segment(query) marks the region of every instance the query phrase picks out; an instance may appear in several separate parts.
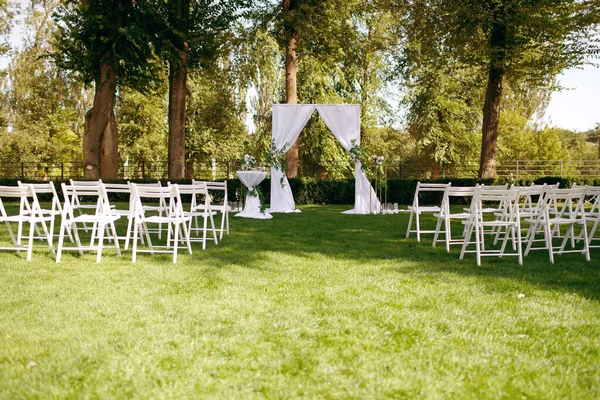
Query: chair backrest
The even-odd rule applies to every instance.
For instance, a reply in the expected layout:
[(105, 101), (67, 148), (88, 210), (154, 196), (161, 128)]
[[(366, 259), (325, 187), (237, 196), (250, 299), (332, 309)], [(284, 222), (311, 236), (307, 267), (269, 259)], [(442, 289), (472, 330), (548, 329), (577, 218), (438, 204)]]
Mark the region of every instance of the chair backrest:
[[(40, 206), (35, 193), (30, 186), (0, 186), (0, 213), (5, 219), (8, 215), (2, 201), (3, 198), (10, 199), (21, 199), (21, 206), (25, 201), (27, 204), (27, 208), (32, 216), (41, 216)], [(18, 212), (22, 213), (22, 206)]]
[(95, 215), (111, 215), (111, 208), (107, 193), (101, 181), (94, 181), (94, 184), (89, 184), (87, 183), (82, 185), (77, 183), (69, 185), (65, 183), (61, 184), (64, 200), (63, 215), (66, 215), (72, 218), (74, 217), (73, 210), (79, 206), (79, 197), (85, 197), (93, 201), (96, 200)]
[(208, 191), (209, 195), (213, 192), (219, 192), (219, 196), (210, 196), (212, 203), (218, 198), (222, 199), (223, 204), (226, 206), (228, 202), (227, 181), (201, 181), (193, 179), (192, 181), (192, 185), (204, 185)]
[(483, 204), (497, 206), (498, 210), (503, 213), (504, 216), (508, 216), (511, 220), (515, 220), (519, 218), (519, 201), (521, 196), (521, 192), (519, 188), (514, 188), (501, 190), (497, 188), (490, 188), (482, 185), (475, 187), (470, 208), (470, 212), (473, 219), (476, 218), (483, 221)]
[(586, 197), (588, 202), (593, 206), (588, 210), (588, 214), (600, 214), (600, 186), (588, 186), (586, 190)]
[[(583, 217), (584, 211), (584, 203), (587, 187), (583, 186), (578, 186), (570, 189), (549, 189), (545, 197), (543, 212), (543, 218), (549, 218), (551, 213), (555, 215), (555, 216), (569, 218), (576, 218), (579, 216)], [(562, 207), (558, 210), (558, 205), (562, 203)]]
[(153, 184), (141, 184), (131, 183), (131, 192), (134, 197), (134, 213), (136, 217), (145, 217), (144, 202), (164, 202), (167, 206), (168, 217), (182, 218), (184, 214), (179, 188), (177, 184), (170, 184), (166, 187)]
[(419, 181), (417, 184), (413, 200), (413, 207), (418, 207), (420, 202), (420, 195), (428, 192), (441, 193), (445, 192), (447, 188), (451, 186), (451, 183), (423, 183)]
[(501, 191), (505, 190), (509, 188), (509, 184), (507, 183), (503, 185), (493, 185), (477, 184), (476, 187), (479, 187), (484, 188), (488, 191), (497, 190)]
[[(43, 183), (30, 183), (18, 181), (17, 184), (24, 187), (27, 186), (31, 187), (36, 195), (43, 194), (52, 194), (51, 208), (52, 212), (58, 213), (62, 212), (62, 206), (55, 187), (54, 183), (51, 181)], [(39, 202), (39, 196), (38, 199)]]
[(443, 212), (449, 215), (450, 211), (450, 205), (452, 201), (452, 198), (461, 198), (465, 199), (474, 195), (475, 187), (455, 187), (448, 185), (444, 192), (441, 205), (442, 211)]

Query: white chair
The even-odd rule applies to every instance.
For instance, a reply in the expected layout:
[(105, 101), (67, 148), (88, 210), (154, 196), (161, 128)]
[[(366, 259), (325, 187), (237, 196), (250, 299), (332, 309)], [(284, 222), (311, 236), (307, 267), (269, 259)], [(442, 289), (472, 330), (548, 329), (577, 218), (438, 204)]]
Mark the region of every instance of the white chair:
[[(221, 221), (220, 228), (216, 230), (220, 233), (219, 240), (222, 240), (224, 232), (225, 233), (229, 234), (229, 214), (230, 208), (228, 200), (227, 181), (220, 182), (210, 181), (202, 181), (192, 180), (192, 185), (205, 184), (208, 192), (210, 208), (214, 212), (221, 212)], [(196, 208), (201, 211), (204, 206), (205, 208), (204, 202), (200, 202), (196, 201)], [(195, 223), (196, 231), (199, 229), (197, 218)], [(219, 196), (213, 196), (211, 192), (217, 192)], [(220, 202), (213, 201), (216, 198), (221, 198)]]
[[(481, 265), (481, 257), (488, 256), (516, 256), (521, 266), (523, 257), (521, 242), (520, 227), (519, 204), (520, 195), (518, 189), (507, 189), (501, 190), (488, 188), (481, 186), (475, 188), (471, 204), (469, 219), (463, 221), (466, 227), (466, 231), (460, 256), (462, 260), (466, 253), (476, 253), (477, 265)], [(491, 248), (485, 244), (485, 233), (497, 233), (498, 231), (504, 235), (500, 249)], [(486, 217), (486, 210), (492, 208), (503, 209), (504, 218)], [(507, 243), (511, 238), (513, 252), (507, 252)], [(468, 249), (472, 244), (476, 245), (474, 250)]]
[[(216, 212), (212, 211), (209, 193), (208, 192), (207, 185), (203, 182), (196, 181), (194, 184), (188, 185), (179, 184), (178, 188), (180, 195), (186, 195), (190, 197), (189, 211), (184, 211), (184, 215), (190, 217), (190, 222), (188, 227), (188, 231), (190, 235), (190, 241), (195, 242), (201, 242), (203, 251), (206, 247), (207, 240), (211, 240), (218, 245), (218, 240), (214, 222), (214, 216)], [(201, 228), (198, 222), (198, 218), (203, 218), (203, 223)], [(213, 235), (209, 238), (206, 237), (209, 230)], [(196, 236), (192, 237), (193, 230)], [(195, 223), (195, 229), (191, 226)], [(210, 222), (210, 228), (208, 225)]]
[[(121, 255), (120, 248), (115, 226), (115, 223), (121, 216), (113, 214), (111, 205), (108, 198), (104, 185), (100, 181), (95, 185), (61, 184), (64, 200), (59, 237), (56, 262), (61, 262), (62, 252), (66, 250), (78, 251), (80, 255), (85, 251), (95, 251), (97, 264), (101, 261), (102, 253), (104, 246), (105, 231), (108, 233), (107, 237), (112, 240), (117, 255)], [(84, 196), (96, 204), (95, 208), (93, 213), (83, 213), (76, 215), (76, 206), (79, 202), (79, 196)], [(83, 245), (79, 233), (78, 223), (83, 226), (91, 223), (91, 235), (89, 245)], [(65, 232), (71, 230), (75, 242), (73, 246), (65, 247), (64, 242)], [(88, 228), (83, 228), (86, 232)]]
[[(51, 195), (51, 201), (50, 208), (43, 208), (40, 202), (40, 210), (43, 215), (49, 217), (49, 233), (51, 236), (51, 240), (53, 240), (54, 234), (55, 219), (61, 216), (62, 210), (61, 202), (53, 182), (51, 181), (44, 183), (24, 183), (18, 180), (18, 185), (24, 187), (31, 187), (39, 200), (39, 195)], [(21, 201), (21, 214), (25, 214), (32, 211), (27, 209), (28, 203), (27, 201)], [(36, 235), (33, 239), (46, 240), (46, 236), (41, 233), (36, 225)], [(17, 242), (20, 244), (22, 240), (22, 228), (23, 224), (19, 222), (18, 229), (18, 235)], [(73, 241), (72, 236), (69, 240)]]
[[(157, 198), (155, 203), (147, 203), (143, 204), (144, 210), (147, 214), (149, 212), (159, 214), (157, 215), (161, 217), (167, 213), (168, 213), (168, 207), (166, 198)], [(153, 183), (136, 183), (136, 187), (161, 188), (163, 187), (160, 181)], [(159, 240), (162, 239), (162, 223), (158, 223), (156, 228), (151, 228), (150, 233), (156, 233)]]
[(107, 194), (111, 193), (128, 196), (128, 208), (124, 209), (112, 208), (112, 214), (127, 217), (128, 221), (125, 236), (117, 236), (124, 241), (124, 248), (126, 251), (129, 247), (129, 243), (131, 239), (133, 231), (134, 209), (135, 201), (134, 203), (134, 198), (131, 194), (131, 188), (129, 182), (125, 184), (109, 183), (103, 183)]
[[(177, 262), (179, 242), (182, 241), (189, 254), (193, 254), (187, 227), (191, 220), (191, 217), (185, 215), (181, 198), (178, 188), (176, 184), (169, 187), (162, 187), (143, 185), (132, 183), (131, 185), (135, 203), (134, 214), (134, 230), (132, 252), (133, 250), (132, 262), (136, 262), (137, 252), (162, 253), (173, 253), (173, 263)], [(148, 228), (148, 224), (167, 224), (167, 236), (166, 245), (162, 246), (153, 245)], [(149, 202), (155, 204), (161, 201), (165, 201), (167, 205), (166, 212), (159, 215), (146, 216), (147, 209), (144, 204)], [(140, 226), (146, 238), (148, 249), (138, 249), (138, 238), (140, 231)]]
[[(51, 217), (42, 213), (36, 194), (30, 186), (0, 186), (0, 222), (5, 222), (13, 247), (0, 247), (1, 250), (27, 251), (27, 260), (31, 260), (34, 237), (34, 233), (37, 228), (37, 223), (42, 226), (44, 236), (49, 248), (54, 255), (54, 249), (52, 245), (52, 238), (48, 230), (47, 225), (50, 221)], [(27, 246), (23, 247), (14, 234), (11, 223), (17, 223), (19, 227), (23, 224), (29, 224), (29, 233)], [(8, 214), (2, 201), (3, 198), (13, 200), (18, 198), (21, 204), (18, 214)], [(26, 206), (22, 205), (26, 202)]]
[[(451, 185), (451, 183), (443, 184), (417, 182), (417, 186), (415, 192), (412, 206), (408, 207), (410, 214), (409, 221), (406, 234), (406, 238), (409, 238), (411, 232), (416, 233), (417, 241), (420, 241), (421, 234), (427, 234), (431, 233), (435, 234), (436, 230), (422, 230), (420, 227), (420, 215), (423, 213), (440, 213), (440, 206), (436, 205), (421, 205), (420, 196), (421, 194), (431, 192), (441, 194)], [(415, 229), (412, 229), (413, 218), (415, 222)]]
[(450, 252), (450, 246), (454, 244), (462, 244), (464, 235), (467, 227), (463, 227), (463, 234), (460, 239), (452, 239), (452, 235), (451, 226), (452, 220), (456, 220), (463, 221), (469, 219), (471, 214), (469, 209), (465, 209), (461, 212), (452, 212), (451, 205), (454, 199), (458, 198), (463, 199), (472, 198), (475, 188), (473, 187), (456, 187), (448, 186), (445, 191), (442, 200), (440, 211), (433, 214), (434, 216), (438, 218), (432, 246), (435, 247), (440, 240), (440, 234), (443, 234), (447, 252)]
[[(569, 189), (550, 189), (546, 194), (541, 213), (534, 220), (533, 218), (528, 221), (530, 223), (528, 235), (528, 241), (525, 255), (528, 255), (530, 251), (535, 250), (548, 249), (550, 262), (554, 264), (554, 255), (566, 253), (581, 253), (585, 255), (587, 261), (590, 260), (588, 235), (587, 234), (587, 224), (584, 203), (586, 187), (576, 187)], [(539, 229), (543, 231), (545, 247), (532, 247)], [(576, 249), (575, 246), (577, 236), (575, 230), (576, 225), (581, 227), (582, 249)], [(560, 246), (554, 246), (554, 238), (562, 239)], [(561, 234), (561, 226), (566, 228), (565, 234)], [(571, 247), (570, 250), (565, 249), (570, 240)], [(556, 207), (562, 203), (562, 207), (558, 208)]]
[[(72, 204), (74, 211), (80, 216), (84, 214), (84, 210), (95, 212), (96, 208), (96, 204), (92, 204), (83, 202), (82, 203), (79, 195), (76, 195)], [(69, 179), (70, 184), (71, 186), (82, 187), (87, 186), (96, 187), (101, 180), (77, 180)], [(88, 227), (86, 223), (82, 223), (82, 226), (87, 233), (88, 231)]]
[(600, 241), (600, 237), (596, 237), (596, 234), (599, 233), (600, 221), (600, 186), (588, 186), (586, 190), (586, 202), (592, 206), (589, 209), (585, 211), (585, 218), (588, 225), (591, 224), (591, 228), (588, 234), (588, 248), (600, 248), (600, 243), (595, 243)]

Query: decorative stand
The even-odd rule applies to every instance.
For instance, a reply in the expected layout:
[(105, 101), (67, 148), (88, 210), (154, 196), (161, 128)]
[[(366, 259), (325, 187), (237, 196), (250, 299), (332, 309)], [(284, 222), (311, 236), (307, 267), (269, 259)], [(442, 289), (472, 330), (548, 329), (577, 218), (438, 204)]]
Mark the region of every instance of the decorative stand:
[(263, 171), (237, 171), (237, 174), (240, 180), (248, 189), (244, 209), (241, 213), (236, 214), (235, 217), (240, 217), (260, 219), (271, 219), (272, 215), (265, 211), (261, 212), (261, 205), (256, 186), (266, 178), (267, 173)]

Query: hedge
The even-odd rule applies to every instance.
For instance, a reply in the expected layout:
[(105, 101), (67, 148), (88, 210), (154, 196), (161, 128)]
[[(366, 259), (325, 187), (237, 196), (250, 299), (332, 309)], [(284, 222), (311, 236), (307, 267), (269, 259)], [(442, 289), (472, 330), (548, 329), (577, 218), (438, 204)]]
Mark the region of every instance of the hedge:
[[(296, 204), (354, 204), (355, 179), (339, 180), (317, 180), (313, 178), (290, 178), (289, 182)], [(452, 186), (473, 186), (477, 183), (483, 183), (487, 185), (510, 183), (526, 186), (532, 183), (540, 184), (547, 183), (560, 183), (561, 188), (570, 188), (574, 182), (583, 185), (600, 186), (600, 179), (596, 178), (564, 177), (544, 177), (533, 180), (513, 180), (509, 181), (500, 179), (496, 180), (489, 179), (479, 180), (472, 178), (441, 179), (435, 180), (420, 180), (421, 182), (438, 183), (452, 182)], [(418, 179), (404, 179), (402, 180), (389, 180), (385, 183), (387, 187), (387, 202), (391, 203), (408, 204), (412, 203)], [(229, 179), (228, 184), (228, 191), (229, 201), (240, 201), (243, 195), (243, 188), (239, 179)], [(265, 179), (259, 186), (259, 192), (263, 203), (270, 203), (270, 179)], [(441, 193), (430, 193), (422, 197), (423, 203), (439, 203), (441, 199)], [(0, 185), (16, 186), (18, 179), (12, 178), (0, 178)], [(109, 194), (112, 201), (128, 201), (128, 195)], [(171, 183), (190, 184), (192, 179), (171, 180)], [(60, 186), (61, 180), (54, 181), (58, 194), (62, 198)], [(126, 183), (126, 180), (106, 180), (107, 183)], [(142, 183), (157, 182), (145, 180), (131, 180), (131, 182)], [(47, 201), (51, 199), (46, 195), (40, 195), (40, 201)], [(162, 180), (163, 185), (167, 185), (167, 180)]]

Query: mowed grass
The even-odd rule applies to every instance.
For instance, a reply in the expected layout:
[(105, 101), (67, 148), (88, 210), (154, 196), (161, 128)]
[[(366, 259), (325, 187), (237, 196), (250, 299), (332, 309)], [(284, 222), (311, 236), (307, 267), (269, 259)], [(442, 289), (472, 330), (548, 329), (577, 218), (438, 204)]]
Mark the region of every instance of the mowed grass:
[[(217, 246), (210, 244), (204, 252), (197, 243), (191, 256), (181, 252), (178, 264), (172, 264), (170, 255), (140, 254), (135, 265), (128, 250), (121, 259), (108, 249), (99, 265), (92, 254), (65, 253), (59, 265), (45, 248), (35, 249), (32, 262), (25, 261), (25, 253), (0, 252), (0, 398), (166, 398), (273, 399), (306, 398), (345, 399), (406, 398), (496, 399), (500, 398), (591, 399), (600, 397), (600, 251), (594, 250), (589, 264), (581, 254), (560, 255), (552, 266), (545, 251), (531, 253), (520, 267), (515, 258), (485, 258), (478, 268), (472, 253), (460, 262), (457, 247), (448, 255), (443, 247), (431, 248), (431, 234), (420, 243), (404, 238), (408, 215), (343, 215), (344, 206), (305, 206), (301, 214), (276, 214), (272, 220), (231, 219), (231, 233)], [(6, 241), (6, 229), (0, 225), (1, 238)], [(426, 225), (432, 226), (433, 220), (425, 216)]]

